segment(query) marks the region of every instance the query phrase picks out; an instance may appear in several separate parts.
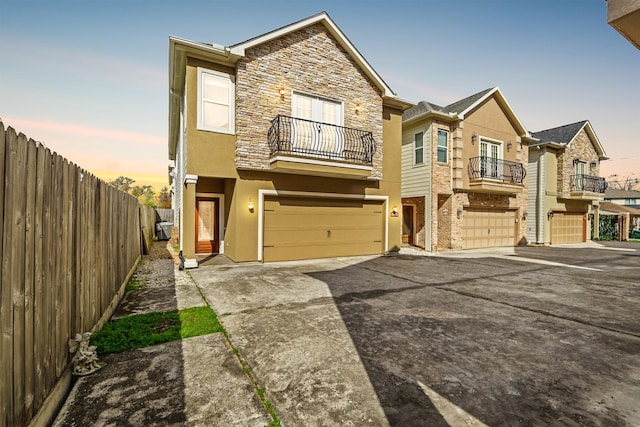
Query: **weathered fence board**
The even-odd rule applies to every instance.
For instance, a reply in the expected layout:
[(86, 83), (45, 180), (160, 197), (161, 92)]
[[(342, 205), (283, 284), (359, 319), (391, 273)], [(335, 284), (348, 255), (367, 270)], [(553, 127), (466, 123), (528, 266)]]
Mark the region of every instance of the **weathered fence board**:
[[(25, 247), (24, 279), (25, 285), (24, 316), (24, 332), (25, 336), (24, 357), (24, 401), (25, 419), (30, 419), (33, 415), (33, 405), (35, 390), (34, 365), (34, 313), (35, 281), (35, 260), (36, 232), (35, 227), (36, 173), (28, 173), (26, 177), (25, 202), (25, 230), (26, 234)], [(37, 148), (34, 144), (28, 144), (24, 141), (27, 151), (26, 171), (35, 171)]]
[(48, 334), (45, 323), (47, 310), (46, 306), (47, 302), (45, 288), (45, 271), (46, 265), (45, 258), (46, 248), (45, 229), (46, 221), (44, 212), (45, 206), (45, 187), (47, 158), (46, 150), (41, 146), (37, 147), (35, 204), (34, 219), (36, 244), (34, 254), (34, 336), (33, 353), (41, 356), (34, 359), (34, 408), (38, 408), (44, 400), (47, 387), (44, 376), (44, 361), (47, 353), (46, 340)]
[(140, 258), (142, 246), (142, 228), (149, 229), (146, 219), (150, 215), (146, 206), (142, 208), (135, 198), (112, 187), (43, 146), (0, 123), (0, 267), (0, 425), (24, 426), (56, 405), (50, 405), (52, 391), (61, 389), (60, 384), (68, 384), (71, 357), (68, 351), (68, 340), (76, 334), (93, 330), (115, 307), (125, 282)]
[[(9, 323), (9, 317), (8, 304), (0, 302), (0, 372), (12, 372), (6, 369), (11, 369), (9, 356), (12, 351), (11, 326)], [(12, 417), (12, 399), (13, 399), (11, 382), (3, 377), (0, 383), (0, 418), (2, 425), (7, 425)], [(3, 253), (4, 237), (4, 209), (0, 208), (0, 217), (3, 221), (0, 225), (0, 265), (3, 269), (0, 272), (0, 301), (7, 301), (10, 297), (9, 283), (5, 279), (4, 268), (5, 266)], [(6, 136), (4, 127), (0, 121), (0, 207), (4, 207), (5, 183)]]

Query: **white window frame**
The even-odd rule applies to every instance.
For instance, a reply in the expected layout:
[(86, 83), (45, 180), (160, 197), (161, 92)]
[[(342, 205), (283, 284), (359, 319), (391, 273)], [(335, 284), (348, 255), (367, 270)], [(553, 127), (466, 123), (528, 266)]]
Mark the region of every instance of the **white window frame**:
[[(420, 165), (424, 164), (425, 160), (425, 140), (424, 135), (425, 137), (425, 132), (420, 132), (414, 133), (413, 146), (413, 161), (414, 165)], [(422, 145), (421, 147), (417, 147), (417, 136), (421, 134), (422, 136)], [(421, 150), (422, 154), (422, 159), (419, 163), (417, 160), (417, 154), (418, 150)]]
[[(235, 134), (235, 76), (225, 73), (200, 67), (197, 68), (197, 88), (198, 100), (197, 109), (198, 113), (197, 122), (197, 129), (207, 131), (229, 134)], [(222, 127), (206, 126), (203, 121), (203, 104), (205, 101), (203, 98), (203, 81), (205, 74), (219, 78), (224, 78), (229, 80), (229, 87), (228, 102), (229, 110), (228, 127)]]
[[(498, 147), (496, 160), (498, 161), (494, 167), (489, 161), (488, 165), (492, 167), (495, 172), (496, 177), (488, 176), (483, 176), (483, 179), (488, 179), (492, 180), (497, 179), (502, 175), (502, 171), (499, 166), (501, 160), (503, 160), (504, 150), (504, 142), (496, 139), (480, 136), (479, 141), (478, 147), (479, 157), (483, 156), (482, 155), (482, 146), (484, 142), (489, 145), (493, 145)], [(491, 156), (487, 155), (486, 158), (491, 158)], [(487, 153), (489, 154), (489, 149)]]
[[(444, 164), (448, 164), (449, 162), (449, 131), (445, 129), (440, 129), (439, 127), (436, 131), (436, 159), (437, 163)], [(446, 134), (446, 138), (445, 155), (445, 161), (443, 162), (439, 160), (439, 156), (438, 155), (440, 151), (441, 146), (439, 144), (439, 136), (440, 132), (444, 132)]]
[(339, 109), (336, 126), (344, 127), (344, 101), (330, 98), (327, 97), (296, 90), (292, 92), (291, 117), (298, 118), (296, 114), (297, 110), (297, 97), (300, 96), (312, 98), (312, 119), (307, 119), (315, 122), (322, 123), (322, 114), (321, 101), (327, 101), (339, 105)]

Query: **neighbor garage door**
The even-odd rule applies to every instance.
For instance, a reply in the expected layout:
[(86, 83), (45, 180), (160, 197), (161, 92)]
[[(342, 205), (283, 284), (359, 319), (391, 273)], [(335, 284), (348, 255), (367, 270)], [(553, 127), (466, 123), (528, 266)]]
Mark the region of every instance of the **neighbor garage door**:
[(279, 197), (265, 200), (264, 217), (264, 244), (263, 257), (264, 261), (290, 260), (360, 255), (381, 254), (385, 252), (383, 203), (379, 202), (361, 201), (353, 201), (341, 199), (329, 199), (289, 197)]
[(515, 211), (501, 210), (473, 209), (465, 209), (463, 215), (463, 248), (468, 249), (507, 246), (514, 246), (515, 242)]
[(577, 212), (554, 212), (554, 216), (551, 220), (551, 243), (553, 244), (576, 243), (585, 241), (585, 228), (586, 224), (585, 219), (585, 214)]

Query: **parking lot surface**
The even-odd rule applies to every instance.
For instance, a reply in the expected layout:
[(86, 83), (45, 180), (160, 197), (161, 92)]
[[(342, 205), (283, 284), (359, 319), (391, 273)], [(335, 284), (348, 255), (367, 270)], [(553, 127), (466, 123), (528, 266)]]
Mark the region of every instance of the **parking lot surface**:
[(434, 256), (363, 257), (283, 263), (200, 267), (191, 274), (212, 307), (218, 312), (230, 336), (286, 425), (499, 426), (635, 426), (640, 425), (640, 244), (629, 243), (615, 247), (594, 244), (586, 247), (524, 247), (506, 251), (456, 253)]

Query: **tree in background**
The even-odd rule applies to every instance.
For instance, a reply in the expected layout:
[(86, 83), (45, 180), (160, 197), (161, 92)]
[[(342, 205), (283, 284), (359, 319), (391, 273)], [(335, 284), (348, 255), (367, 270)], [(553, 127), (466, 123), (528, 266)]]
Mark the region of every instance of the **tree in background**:
[(633, 173), (625, 178), (621, 178), (616, 174), (610, 175), (607, 181), (610, 188), (629, 191), (636, 190), (640, 183), (640, 178), (634, 177), (637, 174)]
[(112, 180), (107, 183), (121, 190), (122, 191), (129, 193), (131, 188), (131, 184), (132, 184), (136, 181), (132, 179), (127, 177), (121, 176), (113, 180)]
[(158, 206), (156, 207), (163, 209), (167, 209), (171, 208), (171, 194), (168, 187), (164, 186), (165, 187), (162, 187), (158, 195)]
[[(156, 208), (158, 207), (156, 200), (156, 195), (152, 186), (148, 185), (138, 186), (133, 186), (134, 180), (128, 177), (121, 176), (113, 180), (106, 182), (109, 184), (137, 198), (140, 203)], [(169, 206), (170, 204), (170, 196), (169, 198)]]

